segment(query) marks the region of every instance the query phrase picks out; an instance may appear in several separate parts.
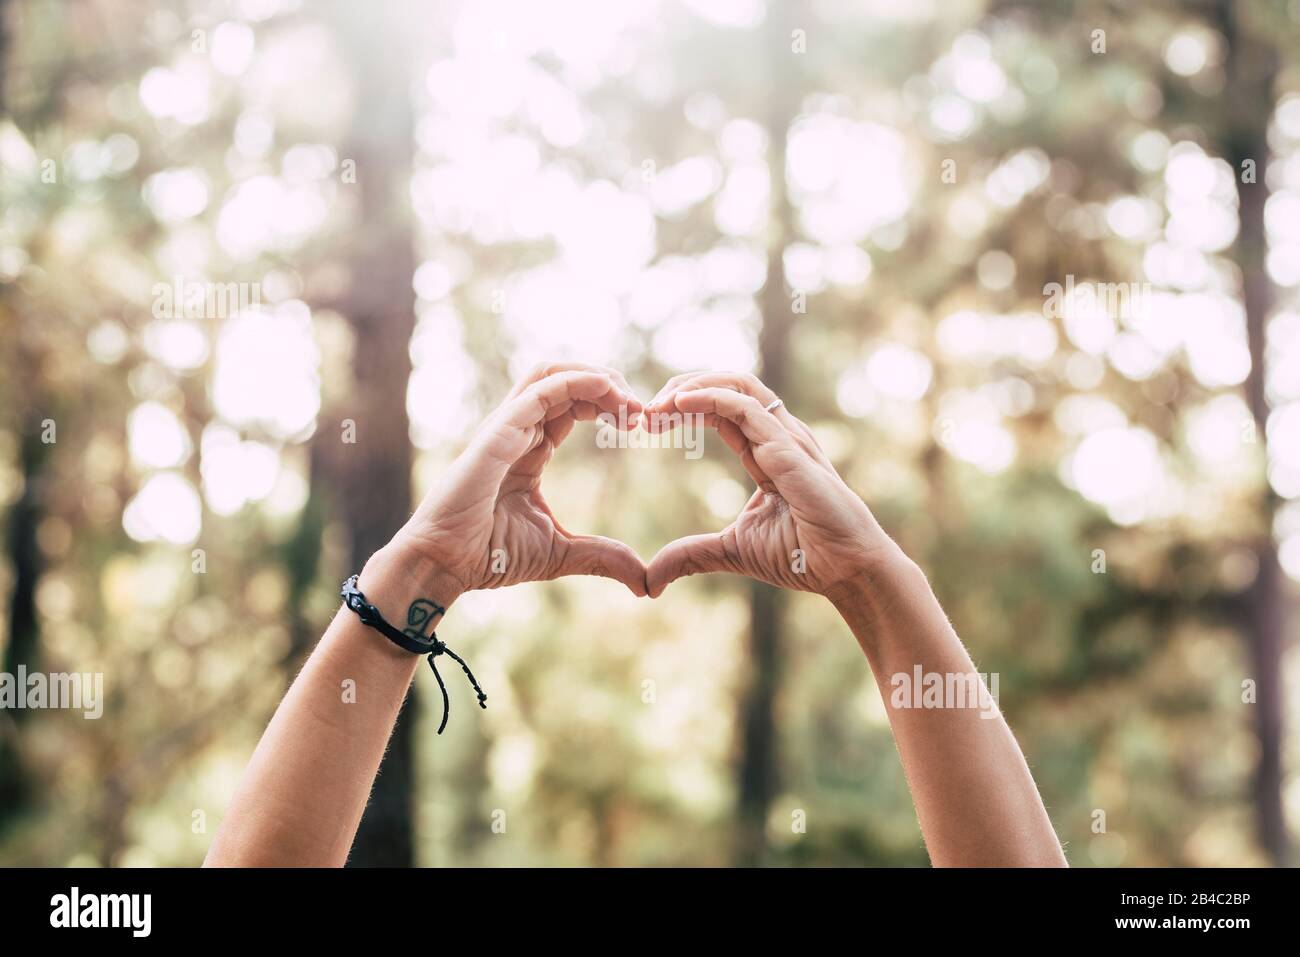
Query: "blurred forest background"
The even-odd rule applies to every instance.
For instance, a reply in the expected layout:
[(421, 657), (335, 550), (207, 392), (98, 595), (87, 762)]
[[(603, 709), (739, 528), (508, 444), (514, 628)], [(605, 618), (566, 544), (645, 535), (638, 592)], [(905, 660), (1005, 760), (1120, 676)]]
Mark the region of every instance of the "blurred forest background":
[[(1000, 674), (1000, 698), (1074, 866), (1286, 864), (1300, 812), (1296, 582), (1300, 572), (1300, 1), (644, 0), (406, 2), (0, 0), (0, 668), (104, 673), (105, 712), (0, 711), (0, 864), (192, 865), (201, 861), (245, 762), (283, 691), (338, 605), (338, 583), (387, 538), (514, 377), (544, 358), (616, 364), (647, 399), (669, 375), (701, 367), (754, 370), (811, 424), (844, 475), (927, 573), (981, 670)], [(653, 604), (597, 578), (466, 595), (443, 626), (492, 696), (484, 713), (452, 682), (454, 721), (436, 738), (437, 694), (421, 672), (354, 851), (357, 865), (923, 864), (927, 861), (879, 695), (861, 651), (827, 602), (717, 575), (678, 582)], [(546, 474), (546, 495), (568, 528), (621, 537), (648, 559), (668, 539), (728, 523), (749, 493), (742, 468), (712, 435), (697, 462), (678, 449), (601, 449), (591, 428), (575, 431)], [(183, 308), (158, 292), (159, 288), (253, 290), (248, 308)], [(1079, 298), (1087, 283), (1138, 283), (1139, 298), (1098, 307)], [(1052, 307), (1049, 283), (1077, 290)]]

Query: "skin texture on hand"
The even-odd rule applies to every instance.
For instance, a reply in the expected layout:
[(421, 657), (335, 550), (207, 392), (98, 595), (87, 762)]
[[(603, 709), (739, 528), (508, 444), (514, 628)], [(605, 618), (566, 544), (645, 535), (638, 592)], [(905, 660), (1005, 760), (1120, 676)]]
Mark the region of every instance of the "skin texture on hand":
[(446, 604), (465, 591), (575, 575), (592, 575), (616, 579), (640, 597), (646, 594), (645, 567), (633, 548), (610, 538), (568, 532), (553, 514), (540, 489), (541, 473), (576, 423), (595, 420), (602, 412), (633, 426), (643, 407), (618, 371), (575, 363), (541, 366), (517, 383), (505, 401), (485, 422), (438, 488), (429, 493), (396, 538), (404, 547), (425, 557), (439, 577), (440, 602)]
[(689, 536), (666, 545), (647, 565), (648, 594), (657, 598), (669, 583), (685, 575), (727, 570), (786, 588), (815, 592), (830, 598), (861, 644), (881, 690), (932, 863), (941, 866), (1062, 866), (1066, 861), (1022, 753), (996, 704), (980, 710), (962, 706), (933, 709), (896, 706), (890, 695), (895, 675), (910, 676), (916, 666), (926, 673), (959, 678), (987, 689), (921, 572), (883, 531), (861, 499), (842, 481), (808, 427), (782, 405), (768, 409), (777, 396), (752, 375), (699, 372), (674, 378), (646, 405), (645, 427), (659, 429), (677, 413), (701, 414), (740, 458), (758, 487), (738, 518), (722, 532)]
[(780, 587), (826, 595), (873, 564), (899, 553), (860, 497), (843, 482), (807, 426), (782, 405), (771, 411), (765, 409), (777, 396), (752, 375), (728, 373), (696, 373), (672, 378), (646, 406), (642, 421), (655, 432), (676, 413), (700, 415), (738, 456), (758, 487), (736, 520), (720, 532), (688, 536), (665, 545), (646, 567), (649, 596), (658, 597), (670, 583), (686, 575), (723, 571), (744, 575)]

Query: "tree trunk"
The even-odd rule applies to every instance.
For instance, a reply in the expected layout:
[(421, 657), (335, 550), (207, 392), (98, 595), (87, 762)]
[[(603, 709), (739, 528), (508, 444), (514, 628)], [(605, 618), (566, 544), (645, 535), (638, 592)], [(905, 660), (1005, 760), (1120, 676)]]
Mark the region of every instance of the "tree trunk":
[[(750, 583), (749, 676), (740, 701), (740, 751), (738, 765), (738, 801), (739, 823), (737, 864), (750, 867), (763, 863), (768, 851), (767, 825), (771, 804), (779, 788), (779, 756), (774, 704), (780, 680), (783, 617), (787, 603), (785, 593), (761, 582)], [(777, 395), (785, 397), (791, 380), (789, 346), (794, 316), (783, 264), (784, 249), (794, 240), (793, 214), (787, 197), (785, 176), (787, 132), (797, 110), (796, 58), (791, 49), (787, 10), (769, 9), (770, 22), (764, 41), (773, 85), (768, 100), (770, 108), (766, 123), (769, 138), (771, 194), (767, 275), (761, 301), (762, 323), (759, 345), (761, 378)]]
[[(1270, 408), (1265, 388), (1267, 323), (1274, 304), (1274, 291), (1264, 266), (1268, 249), (1263, 212), (1270, 193), (1264, 176), (1270, 159), (1267, 130), (1272, 110), (1277, 64), (1276, 52), (1270, 44), (1255, 41), (1240, 20), (1242, 5), (1220, 0), (1218, 10), (1219, 26), (1227, 41), (1227, 87), (1223, 101), (1225, 108), (1223, 153), (1233, 166), (1238, 184), (1240, 231), (1232, 255), (1241, 272), (1251, 368), (1244, 388), (1259, 438), (1263, 441)], [(1289, 841), (1282, 798), (1284, 708), (1282, 666), (1284, 645), (1283, 582), (1272, 531), (1278, 498), (1266, 484), (1261, 496), (1261, 525), (1254, 548), (1259, 570), (1247, 594), (1241, 618), (1250, 643), (1250, 655), (1257, 696), (1254, 713), (1259, 750), (1254, 786), (1256, 826), (1261, 847), (1274, 864), (1285, 864), (1289, 855)], [(1255, 183), (1242, 182), (1243, 162), (1254, 162)]]
[[(35, 593), (41, 570), (41, 561), (37, 538), (37, 528), (42, 517), (41, 478), (47, 447), (41, 441), (40, 415), (34, 412), (20, 423), (20, 465), (24, 490), (8, 515), (7, 551), (13, 572), (13, 584), (8, 607), (8, 639), (0, 660), (0, 671), (14, 675), (20, 665), (33, 671), (38, 667), (39, 637)], [(26, 778), (23, 772), (18, 726), (31, 713), (23, 709), (5, 710), (0, 717), (5, 726), (0, 728), (0, 829), (25, 806), (29, 795)]]
[[(353, 280), (341, 307), (355, 334), (352, 397), (344, 416), (355, 424), (355, 444), (344, 444), (332, 458), (338, 465), (334, 497), (350, 536), (350, 571), (356, 571), (410, 516), (412, 455), (405, 401), (410, 371), (409, 344), (414, 326), (414, 246), (406, 189), (411, 170), (413, 133), (405, 43), (397, 12), (338, 4), (332, 6), (339, 41), (344, 45), (356, 78), (357, 96), (352, 129), (340, 159), (355, 161), (356, 183), (342, 188), (359, 190), (359, 220), (348, 238)], [(349, 865), (405, 867), (414, 865), (412, 723), (415, 713), (413, 690), (400, 714), (352, 850)], [(329, 422), (323, 428), (342, 430), (345, 423)]]
[[(41, 364), (25, 334), (12, 286), (0, 283), (0, 325), (10, 346), (7, 381), (13, 391), (6, 397), (20, 411), (14, 424), (18, 433), (22, 493), (7, 515), (6, 548), (12, 569), (13, 585), (9, 598), (7, 640), (0, 655), (0, 671), (14, 675), (19, 665), (36, 668), (39, 640), (35, 593), (41, 570), (41, 556), (37, 541), (37, 528), (42, 517), (41, 478), (49, 447), (42, 442), (41, 419), (53, 414), (42, 406)], [(0, 832), (21, 811), (28, 797), (28, 785), (23, 773), (17, 725), (29, 712), (19, 709), (0, 713)], [(8, 68), (9, 0), (0, 0), (0, 117), (7, 117), (5, 84)]]
[(9, 4), (7, 0), (0, 0), (0, 117), (6, 114), (5, 84), (7, 65), (7, 20)]

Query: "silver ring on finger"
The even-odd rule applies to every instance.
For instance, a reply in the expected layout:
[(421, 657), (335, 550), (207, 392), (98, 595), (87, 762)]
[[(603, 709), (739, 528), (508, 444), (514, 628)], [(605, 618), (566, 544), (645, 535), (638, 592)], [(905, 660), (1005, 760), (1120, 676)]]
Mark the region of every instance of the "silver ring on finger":
[(784, 405), (784, 403), (782, 399), (778, 397), (766, 406), (764, 410), (769, 413)]

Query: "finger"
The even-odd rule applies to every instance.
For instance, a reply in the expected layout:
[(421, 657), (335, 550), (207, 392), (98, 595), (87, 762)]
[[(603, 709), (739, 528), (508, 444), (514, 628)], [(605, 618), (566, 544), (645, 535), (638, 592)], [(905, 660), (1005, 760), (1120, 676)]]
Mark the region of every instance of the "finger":
[(633, 408), (640, 409), (640, 402), (619, 387), (603, 372), (570, 371), (557, 373), (530, 385), (517, 395), (509, 399), (489, 418), (466, 451), (464, 466), (471, 479), (495, 490), (509, 470), (545, 440), (544, 426), (553, 410), (561, 408), (561, 415), (570, 410), (574, 403), (586, 402), (618, 419), (621, 408), (625, 418)]
[(727, 387), (754, 397), (765, 407), (777, 399), (776, 394), (753, 374), (725, 371), (703, 371), (673, 377), (647, 405), (645, 414), (646, 418), (673, 409), (673, 398), (682, 391), (711, 387)]
[(646, 405), (648, 407), (662, 404), (663, 397), (670, 392), (676, 391), (676, 387), (686, 381), (702, 375), (708, 374), (708, 370), (698, 370), (693, 372), (681, 373), (673, 376), (665, 383)]
[(809, 454), (793, 434), (753, 397), (727, 388), (717, 387), (678, 392), (674, 398), (675, 407), (683, 412), (692, 413), (715, 414), (735, 424), (751, 447), (757, 467), (772, 479), (779, 490), (781, 477), (805, 466), (810, 460)]
[(739, 457), (746, 471), (758, 486), (767, 490), (772, 490), (774, 485), (770, 477), (764, 472), (755, 459), (752, 447), (737, 425), (729, 420), (714, 414), (700, 415), (701, 422), (704, 426), (714, 428), (727, 446)]
[[(737, 372), (699, 372), (673, 377), (647, 405), (643, 416), (647, 429), (654, 431), (653, 424), (662, 414), (664, 409), (671, 408), (674, 396), (680, 391), (708, 387), (729, 387), (754, 397), (766, 408), (778, 399), (777, 394), (757, 377), (749, 373)], [(800, 442), (811, 455), (828, 468), (832, 466), (810, 428), (782, 403), (771, 411), (777, 419), (799, 437)]]
[[(621, 371), (609, 367), (574, 361), (562, 362), (544, 362), (535, 366), (515, 383), (507, 397), (507, 401), (523, 392), (528, 386), (561, 372), (582, 371), (608, 375), (629, 397), (627, 416), (615, 416), (610, 423), (623, 430), (629, 431), (638, 425), (639, 414), (644, 405), (637, 397)], [(589, 421), (597, 417), (600, 410), (587, 414), (588, 408), (594, 408), (588, 403), (580, 415), (563, 420), (569, 413), (568, 403), (563, 403), (547, 411), (547, 436), (556, 447), (569, 434), (575, 421)], [(553, 429), (550, 424), (552, 420), (561, 420)]]
[(501, 487), (507, 490), (528, 487), (535, 484), (557, 449), (572, 431), (577, 422), (600, 420), (605, 424), (623, 431), (629, 431), (637, 426), (638, 418), (626, 413), (626, 406), (621, 407), (618, 415), (612, 415), (593, 402), (584, 400), (562, 402), (548, 410), (543, 428), (545, 441), (539, 442), (515, 463)]
[(600, 536), (571, 536), (556, 572), (556, 576), (583, 575), (605, 577), (621, 582), (638, 597), (644, 597), (647, 593), (645, 566), (640, 557), (630, 546), (616, 540)]
[(726, 551), (724, 533), (709, 533), (683, 537), (667, 544), (655, 555), (646, 567), (646, 585), (649, 596), (656, 599), (668, 585), (680, 578), (690, 575), (723, 571), (735, 571), (735, 566)]
[(500, 407), (500, 420), (517, 428), (528, 429), (564, 412), (575, 402), (589, 402), (616, 417), (620, 411), (624, 411), (624, 418), (639, 415), (643, 408), (640, 400), (606, 372), (571, 371), (554, 373), (530, 386)]
[(529, 386), (559, 372), (581, 371), (602, 373), (611, 377), (628, 395), (636, 396), (621, 371), (609, 367), (573, 361), (574, 362), (546, 362), (536, 365), (525, 375), (516, 381), (506, 399), (512, 398), (520, 394)]
[(706, 427), (715, 429), (728, 447), (737, 454), (749, 475), (761, 487), (770, 490), (774, 487), (770, 479), (756, 463), (749, 443), (734, 422), (714, 414), (704, 414), (684, 413), (675, 409), (644, 414), (640, 425), (649, 432), (659, 434), (678, 428), (695, 428)]
[(549, 443), (553, 448), (558, 447), (571, 432), (576, 422), (593, 421), (603, 413), (593, 402), (578, 401), (570, 404), (557, 415), (553, 410), (545, 425), (545, 433)]
[(604, 414), (595, 403), (583, 400), (562, 403), (548, 411), (542, 430), (544, 441), (539, 441), (527, 452), (517, 460), (502, 483), (502, 489), (528, 488), (536, 482), (560, 445), (568, 436), (578, 421), (591, 421)]
[(618, 417), (619, 410), (626, 410), (625, 417), (633, 409), (640, 409), (639, 400), (623, 389), (605, 372), (569, 371), (554, 374), (531, 385), (517, 396), (503, 404), (494, 417), (496, 426), (528, 432), (549, 420), (563, 415), (570, 411), (575, 403), (585, 402), (594, 405), (598, 410)]
[(777, 398), (776, 394), (757, 377), (748, 373), (729, 371), (702, 371), (675, 377), (668, 382), (648, 405), (652, 407), (657, 406), (670, 406), (672, 396), (688, 388), (713, 387), (729, 387), (753, 396), (766, 406)]

